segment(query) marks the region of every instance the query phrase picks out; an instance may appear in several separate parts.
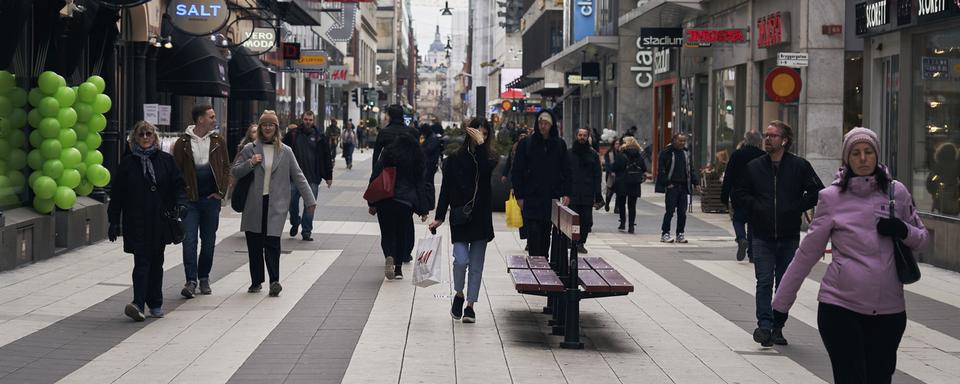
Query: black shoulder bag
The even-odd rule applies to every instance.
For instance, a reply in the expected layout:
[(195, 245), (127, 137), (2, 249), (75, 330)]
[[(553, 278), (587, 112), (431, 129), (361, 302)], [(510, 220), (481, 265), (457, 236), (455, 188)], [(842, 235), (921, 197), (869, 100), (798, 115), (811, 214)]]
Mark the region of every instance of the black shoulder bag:
[(450, 214), (450, 226), (460, 226), (469, 223), (472, 217), (472, 211), (474, 207), (478, 187), (479, 175), (479, 166), (474, 153), (473, 153), (472, 159), (475, 165), (475, 182), (472, 199), (464, 205), (459, 207), (451, 207)]
[(236, 181), (231, 196), (231, 207), (235, 212), (242, 213), (247, 199), (249, 190), (253, 180), (254, 180), (254, 170), (251, 170), (248, 174)]
[[(903, 244), (901, 239), (894, 237), (893, 240), (894, 256), (897, 273), (899, 280), (904, 284), (910, 284), (918, 281), (921, 277), (921, 273), (917, 262), (910, 248)], [(895, 185), (892, 181), (888, 187), (889, 201), (889, 218), (895, 218), (895, 199), (894, 195)]]

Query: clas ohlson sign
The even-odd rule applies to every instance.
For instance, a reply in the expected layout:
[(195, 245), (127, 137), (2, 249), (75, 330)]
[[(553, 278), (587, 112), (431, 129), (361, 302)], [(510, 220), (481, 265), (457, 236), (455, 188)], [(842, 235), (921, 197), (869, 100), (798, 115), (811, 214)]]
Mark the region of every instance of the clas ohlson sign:
[(167, 14), (173, 26), (185, 33), (199, 36), (211, 34), (223, 28), (226, 24), (229, 18), (229, 9), (226, 0), (171, 0), (167, 8)]
[(576, 0), (571, 2), (573, 9), (573, 42), (576, 42), (594, 34), (595, 26), (596, 0)]

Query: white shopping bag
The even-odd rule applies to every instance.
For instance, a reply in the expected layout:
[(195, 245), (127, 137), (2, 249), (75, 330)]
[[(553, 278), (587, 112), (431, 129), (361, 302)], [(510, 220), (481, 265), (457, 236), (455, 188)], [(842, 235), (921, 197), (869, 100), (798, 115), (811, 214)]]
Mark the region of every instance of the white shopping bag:
[(428, 235), (419, 241), (417, 246), (412, 283), (416, 286), (423, 288), (440, 283), (442, 266), (441, 259), (442, 239), (442, 235)]

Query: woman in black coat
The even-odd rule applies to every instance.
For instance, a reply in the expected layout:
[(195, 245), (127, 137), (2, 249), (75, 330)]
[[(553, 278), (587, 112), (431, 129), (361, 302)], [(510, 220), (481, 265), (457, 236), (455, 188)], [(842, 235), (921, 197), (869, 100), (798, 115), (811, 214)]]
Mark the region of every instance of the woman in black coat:
[(160, 150), (155, 126), (142, 120), (136, 124), (128, 138), (129, 150), (121, 160), (114, 174), (108, 210), (109, 226), (108, 235), (110, 241), (115, 241), (122, 231), (124, 251), (134, 255), (134, 267), (132, 275), (134, 295), (133, 302), (125, 306), (124, 314), (136, 321), (144, 321), (144, 305), (149, 307), (151, 317), (163, 317), (162, 281), (165, 245), (177, 242), (173, 228), (186, 212), (185, 207), (187, 200), (184, 180), (171, 155)]
[[(487, 243), (494, 239), (491, 202), (491, 174), (498, 160), (491, 155), (489, 135), (490, 127), (486, 119), (476, 118), (470, 122), (464, 143), (456, 153), (445, 161), (442, 170), (443, 178), (435, 218), (428, 227), (433, 231), (443, 223), (449, 207), (450, 211), (451, 236), (453, 244), (454, 267), (453, 268), (455, 295), (451, 310), (452, 317), (467, 323), (475, 323), (476, 316), (472, 306), (478, 300)], [(466, 299), (463, 292), (469, 268), (469, 282)], [(464, 299), (467, 305), (464, 310)]]
[(616, 205), (619, 212), (619, 230), (624, 231), (625, 214), (628, 214), (629, 229), (628, 233), (635, 233), (636, 203), (641, 194), (641, 185), (646, 179), (647, 168), (639, 144), (632, 136), (623, 137), (623, 143), (614, 161), (613, 168), (615, 175)]

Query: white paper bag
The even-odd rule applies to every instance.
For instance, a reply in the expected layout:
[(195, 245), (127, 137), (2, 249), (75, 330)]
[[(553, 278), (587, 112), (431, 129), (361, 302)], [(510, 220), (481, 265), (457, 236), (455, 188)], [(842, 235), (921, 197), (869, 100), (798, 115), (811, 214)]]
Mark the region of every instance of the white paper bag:
[(440, 283), (442, 263), (441, 261), (442, 235), (428, 235), (419, 241), (417, 246), (412, 283), (416, 286), (423, 288)]

